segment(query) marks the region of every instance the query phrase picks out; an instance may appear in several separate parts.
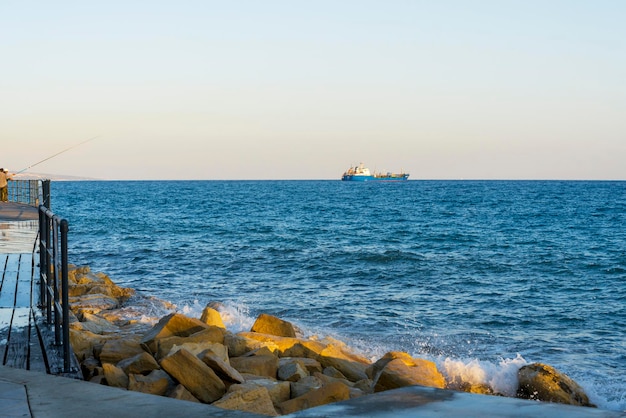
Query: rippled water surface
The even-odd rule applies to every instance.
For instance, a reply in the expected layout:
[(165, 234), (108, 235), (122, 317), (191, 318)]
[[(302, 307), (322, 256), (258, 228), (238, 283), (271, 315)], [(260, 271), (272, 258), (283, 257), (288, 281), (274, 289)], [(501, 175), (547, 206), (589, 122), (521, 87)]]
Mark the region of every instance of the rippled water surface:
[(190, 309), (201, 309), (208, 301), (220, 301), (249, 319), (264, 311), (295, 323), (307, 332), (328, 334), (340, 338), (375, 359), (388, 350), (401, 350), (434, 360), (450, 374), (467, 373), (466, 380), (483, 380), (507, 390), (519, 365), (536, 361), (548, 363), (576, 379), (602, 408), (626, 410), (626, 182), (524, 181), (413, 181), (394, 183), (355, 183), (335, 181), (209, 181), (127, 182), (54, 182), (52, 209), (70, 221), (70, 261), (109, 274), (115, 282)]

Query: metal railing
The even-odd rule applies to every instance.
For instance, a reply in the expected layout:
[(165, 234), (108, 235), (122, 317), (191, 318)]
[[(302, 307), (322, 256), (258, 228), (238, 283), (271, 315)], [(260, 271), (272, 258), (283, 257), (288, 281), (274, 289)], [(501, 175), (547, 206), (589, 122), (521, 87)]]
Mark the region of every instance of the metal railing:
[(69, 326), (68, 263), (68, 234), (69, 228), (68, 221), (55, 215), (52, 211), (43, 205), (39, 205), (40, 273), (40, 307), (45, 313), (46, 323), (54, 323), (55, 345), (61, 347), (63, 356), (63, 373), (73, 372), (71, 365), (71, 350)]
[(8, 199), (9, 202), (13, 202), (27, 204), (36, 207), (43, 205), (49, 209), (50, 207), (50, 180), (9, 180), (7, 189)]

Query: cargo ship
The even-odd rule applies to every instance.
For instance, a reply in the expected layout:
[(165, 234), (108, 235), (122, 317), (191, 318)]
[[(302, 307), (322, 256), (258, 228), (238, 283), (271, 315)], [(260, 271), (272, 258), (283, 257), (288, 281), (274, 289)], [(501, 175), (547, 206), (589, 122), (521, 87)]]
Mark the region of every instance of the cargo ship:
[(361, 163), (358, 167), (351, 167), (343, 173), (341, 180), (344, 181), (399, 181), (408, 180), (409, 173), (393, 173), (389, 172), (385, 173), (375, 172), (373, 173)]

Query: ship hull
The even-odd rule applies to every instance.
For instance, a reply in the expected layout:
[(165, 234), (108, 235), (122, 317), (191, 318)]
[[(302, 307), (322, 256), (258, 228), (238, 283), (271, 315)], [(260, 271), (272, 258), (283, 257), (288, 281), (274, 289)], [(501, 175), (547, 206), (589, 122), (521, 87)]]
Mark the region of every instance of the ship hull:
[(408, 174), (402, 174), (391, 176), (376, 176), (368, 175), (370, 176), (364, 175), (346, 175), (348, 174), (342, 176), (342, 181), (354, 181), (358, 182), (375, 181), (403, 181), (408, 180)]

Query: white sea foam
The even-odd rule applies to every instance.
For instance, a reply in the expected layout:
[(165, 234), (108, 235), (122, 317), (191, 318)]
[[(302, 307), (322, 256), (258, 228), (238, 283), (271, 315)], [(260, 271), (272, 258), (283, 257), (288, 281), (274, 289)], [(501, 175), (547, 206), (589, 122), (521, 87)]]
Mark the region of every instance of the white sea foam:
[(255, 319), (250, 316), (250, 311), (247, 305), (240, 303), (232, 303), (227, 305), (223, 305), (220, 310), (220, 314), (225, 325), (230, 331), (237, 333), (237, 332), (250, 331)]
[(125, 303), (123, 307), (117, 310), (117, 314), (121, 319), (130, 320), (145, 324), (153, 325), (162, 317), (176, 310), (176, 305), (170, 303), (161, 299), (153, 297), (148, 297), (141, 295), (135, 295), (130, 300)]
[[(224, 324), (229, 331), (235, 333), (247, 331), (250, 331), (255, 319), (250, 316), (250, 309), (245, 303), (230, 302), (227, 304), (219, 303), (215, 303)], [(194, 300), (192, 304), (183, 306), (179, 308), (179, 312), (190, 317), (200, 318), (202, 312), (206, 305), (201, 303), (197, 300)]]
[(178, 311), (183, 314), (189, 317), (195, 318), (199, 318), (201, 315), (202, 311), (206, 305), (200, 304), (198, 300), (196, 298), (191, 305), (185, 305), (179, 308)]
[(502, 359), (497, 363), (475, 359), (453, 359), (448, 357), (437, 362), (438, 368), (445, 374), (448, 381), (454, 382), (474, 384), (485, 384), (492, 388), (494, 392), (509, 396), (515, 396), (518, 385), (517, 371), (523, 366), (528, 363), (519, 353), (514, 359)]

